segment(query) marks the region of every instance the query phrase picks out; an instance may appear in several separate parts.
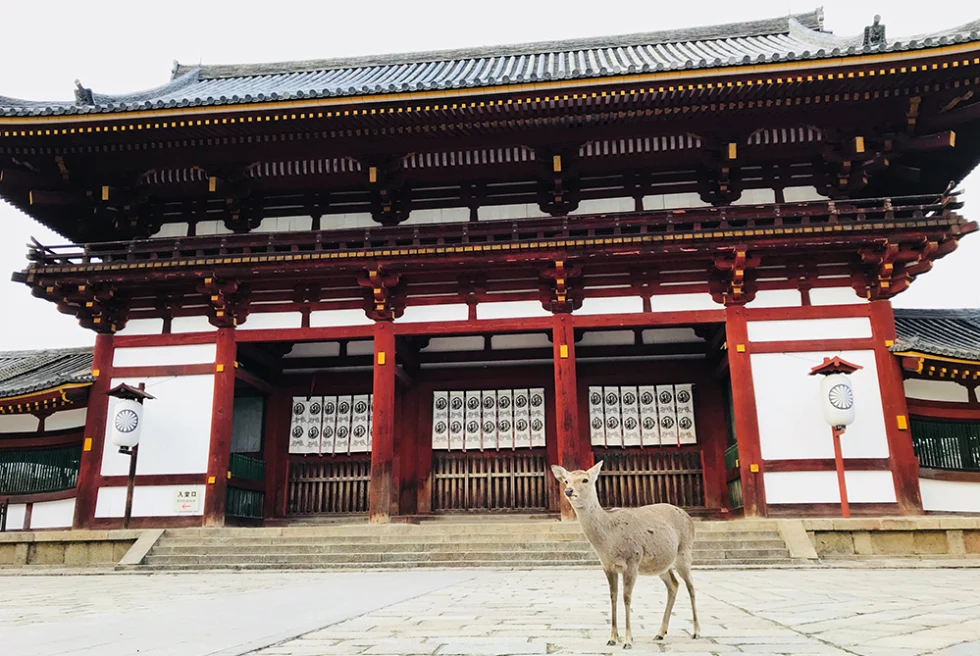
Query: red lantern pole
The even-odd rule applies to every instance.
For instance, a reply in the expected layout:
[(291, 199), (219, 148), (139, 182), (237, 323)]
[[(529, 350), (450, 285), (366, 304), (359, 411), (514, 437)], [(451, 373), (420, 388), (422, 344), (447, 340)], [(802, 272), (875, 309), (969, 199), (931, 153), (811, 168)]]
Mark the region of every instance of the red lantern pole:
[(845, 430), (843, 426), (832, 427), (836, 469), (839, 487), (842, 517), (849, 518), (850, 514), (846, 486), (845, 474), (840, 439)]

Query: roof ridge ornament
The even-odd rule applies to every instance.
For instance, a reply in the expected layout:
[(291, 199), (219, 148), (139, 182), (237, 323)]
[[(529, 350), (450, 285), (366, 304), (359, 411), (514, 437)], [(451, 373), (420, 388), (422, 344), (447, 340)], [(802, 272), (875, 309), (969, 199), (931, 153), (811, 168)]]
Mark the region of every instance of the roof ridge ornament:
[(881, 16), (876, 14), (872, 25), (865, 27), (863, 45), (866, 48), (880, 48), (886, 46), (885, 31), (885, 25), (881, 24)]
[(76, 87), (74, 91), (76, 105), (94, 105), (93, 93), (91, 89), (84, 87), (77, 78), (74, 82)]

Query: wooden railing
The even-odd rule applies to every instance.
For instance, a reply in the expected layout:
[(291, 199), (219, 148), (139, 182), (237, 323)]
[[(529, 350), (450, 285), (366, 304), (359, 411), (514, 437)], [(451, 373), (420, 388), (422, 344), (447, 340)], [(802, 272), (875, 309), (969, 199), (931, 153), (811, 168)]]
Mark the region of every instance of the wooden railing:
[(624, 451), (608, 449), (595, 449), (595, 461), (603, 460), (603, 465), (597, 485), (598, 496), (603, 507), (636, 507), (657, 503), (669, 503), (683, 507), (696, 508), (705, 506), (702, 463), (700, 451), (695, 449), (668, 450), (650, 449)]
[(261, 255), (344, 252), (378, 249), (413, 249), (436, 246), (478, 244), (513, 244), (555, 239), (634, 236), (742, 229), (827, 226), (852, 226), (882, 222), (906, 223), (937, 215), (946, 217), (962, 205), (953, 194), (795, 203), (759, 206), (736, 206), (533, 219), (484, 221), (474, 223), (384, 227), (342, 230), (218, 235), (90, 243), (81, 247), (74, 245), (46, 246), (34, 242), (27, 257), (38, 267), (144, 261), (161, 261), (232, 255)]
[(294, 457), (289, 460), (287, 513), (295, 515), (367, 513), (368, 509), (368, 487), (370, 479), (370, 454), (342, 458)]
[(81, 445), (66, 447), (24, 450), (0, 450), (0, 494), (19, 495), (52, 492), (71, 489), (76, 486), (82, 450)]
[(265, 479), (265, 463), (262, 459), (239, 453), (231, 453), (228, 470), (230, 475), (226, 495), (226, 516), (248, 519), (262, 519), (264, 515), (264, 503), (265, 495), (263, 487)]
[(926, 468), (967, 471), (980, 471), (980, 423), (969, 423), (932, 421), (913, 419), (911, 423), (913, 446), (921, 466)]
[(432, 511), (465, 511), (470, 510), (515, 511), (545, 510), (548, 506), (549, 473), (546, 462), (546, 453), (542, 450), (509, 452), (469, 452), (465, 453), (439, 452), (434, 453), (432, 476)]

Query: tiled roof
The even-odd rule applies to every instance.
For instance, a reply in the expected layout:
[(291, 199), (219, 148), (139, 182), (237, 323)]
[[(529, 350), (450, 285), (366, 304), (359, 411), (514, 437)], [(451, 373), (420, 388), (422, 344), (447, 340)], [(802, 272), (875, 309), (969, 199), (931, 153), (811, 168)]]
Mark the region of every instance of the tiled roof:
[(974, 361), (980, 361), (980, 309), (970, 310), (894, 310), (898, 338), (891, 348), (892, 352), (901, 352), (914, 351), (923, 354)]
[(34, 351), (16, 351), (0, 352), (0, 399), (29, 394), (72, 383), (93, 383), (95, 378), (91, 375), (92, 359), (92, 348), (72, 348)]
[(823, 10), (768, 20), (631, 35), (410, 54), (238, 66), (175, 66), (171, 82), (155, 89), (124, 95), (102, 95), (80, 86), (75, 101), (52, 102), (19, 100), (0, 96), (0, 116), (41, 116), (108, 113), (186, 107), (239, 105), (262, 102), (485, 87), (559, 80), (576, 80), (661, 71), (740, 66), (778, 61), (802, 61), (853, 56), (873, 52), (892, 52), (924, 49), (955, 43), (980, 41), (980, 20), (942, 33), (887, 40), (882, 44), (865, 46), (863, 36), (841, 37), (822, 31)]

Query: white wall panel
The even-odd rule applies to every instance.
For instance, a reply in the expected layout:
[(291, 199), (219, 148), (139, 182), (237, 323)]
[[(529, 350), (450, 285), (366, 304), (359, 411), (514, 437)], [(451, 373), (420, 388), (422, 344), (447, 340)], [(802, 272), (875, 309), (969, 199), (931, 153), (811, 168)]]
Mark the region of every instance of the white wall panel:
[(708, 292), (700, 293), (660, 294), (651, 297), (651, 308), (653, 312), (662, 312), (692, 310), (709, 310), (724, 309), (724, 306), (715, 302)]
[(635, 209), (635, 200), (630, 197), (617, 197), (619, 198), (596, 199), (581, 200), (577, 209), (569, 213), (569, 215), (594, 214), (633, 212)]
[(463, 223), (469, 221), (470, 212), (469, 208), (463, 207), (455, 208), (429, 209), (416, 209), (412, 210), (408, 218), (399, 225), (435, 224), (456, 223)]
[(335, 357), (339, 355), (340, 351), (340, 346), (339, 342), (309, 342), (307, 343), (298, 343), (294, 345), (289, 353), (284, 356), (285, 359), (294, 358), (321, 357)]
[(32, 415), (21, 414), (19, 415), (0, 415), (0, 433), (36, 432), (39, 424), (38, 418)]
[(216, 344), (193, 344), (191, 345), (178, 345), (118, 348), (114, 350), (113, 367), (127, 367), (196, 364), (205, 364), (215, 362), (216, 354)]
[(171, 324), (171, 332), (177, 334), (204, 332), (212, 332), (217, 331), (217, 327), (211, 324), (207, 316), (189, 316), (187, 317), (174, 317)]
[(12, 504), (8, 506), (7, 527), (7, 531), (22, 530), (24, 519), (26, 511), (26, 504)]
[(31, 521), (31, 529), (60, 528), (70, 528), (73, 523), (75, 504), (75, 498), (35, 503), (33, 507)]
[(75, 409), (56, 412), (45, 419), (45, 431), (53, 431), (84, 427), (87, 414), (87, 408), (79, 408)]
[(379, 228), (382, 226), (374, 220), (371, 212), (363, 212), (359, 213), (350, 213), (325, 215), (321, 217), (321, 230), (332, 230), (358, 228)]
[(495, 350), (521, 349), (538, 348), (552, 348), (552, 342), (548, 339), (548, 335), (540, 333), (522, 334), (496, 335), (491, 337), (491, 348)]
[(611, 297), (589, 298), (584, 299), (580, 308), (574, 312), (577, 315), (609, 315), (639, 313), (643, 311), (643, 303), (642, 298), (635, 296), (626, 296), (624, 297)]
[(311, 312), (310, 317), (310, 326), (315, 328), (320, 327), (331, 327), (354, 326), (373, 325), (374, 322), (368, 318), (363, 309), (339, 309), (337, 310), (319, 310)]
[(402, 323), (457, 321), (464, 321), (468, 319), (468, 305), (460, 303), (446, 304), (423, 306), (412, 306), (406, 307), (403, 314), (396, 322)]
[(752, 372), (757, 409), (762, 457), (767, 460), (820, 458), (834, 458), (831, 429), (824, 421), (820, 405), (820, 377), (807, 375), (826, 355), (835, 355), (864, 368), (851, 375), (855, 397), (856, 419), (842, 437), (842, 451), (845, 458), (887, 458), (889, 453), (874, 352), (869, 350), (834, 353), (755, 354), (751, 356)]
[[(210, 441), (214, 375), (197, 375), (191, 376), (146, 378), (142, 379), (112, 379), (111, 386), (124, 382), (134, 386), (146, 382), (146, 391), (156, 397), (145, 402), (137, 469), (137, 474), (176, 474), (205, 473), (207, 469)], [(120, 454), (107, 438), (104, 447), (102, 475), (128, 475), (129, 456)], [(114, 404), (110, 402), (105, 435), (110, 435)]]
[(814, 288), (809, 291), (811, 305), (816, 306), (843, 305), (857, 305), (869, 303), (867, 299), (859, 297), (852, 287), (827, 287), (825, 288)]
[[(764, 481), (767, 503), (772, 504), (830, 503), (839, 503), (840, 497), (836, 471), (823, 471), (821, 472), (777, 472), (764, 474)], [(896, 500), (892, 475), (889, 471), (845, 471), (848, 501), (852, 503), (894, 503)]]
[(224, 224), (224, 221), (213, 220), (211, 221), (201, 221), (196, 224), (195, 233), (198, 236), (232, 234), (232, 231), (227, 228)]
[(373, 355), (374, 351), (374, 347), (373, 340), (369, 339), (367, 340), (357, 340), (348, 342), (347, 349), (347, 354), (350, 356), (363, 355)]
[(705, 340), (697, 335), (693, 328), (668, 328), (664, 329), (648, 329), (642, 331), (643, 344), (658, 344), (691, 343), (704, 342)]
[(645, 210), (652, 211), (670, 209), (709, 207), (710, 203), (705, 203), (697, 192), (687, 192), (683, 193), (677, 193), (643, 196), (643, 206)]
[(133, 319), (128, 321), (123, 329), (115, 334), (119, 336), (142, 335), (154, 335), (163, 333), (163, 318), (148, 318), (146, 319)]
[(929, 511), (963, 512), (980, 513), (980, 482), (944, 481), (920, 478), (919, 482), (924, 510)]
[(483, 206), (478, 209), (478, 216), (480, 220), (494, 220), (524, 218), (538, 218), (551, 216), (541, 211), (539, 205), (535, 204), (521, 204), (494, 206)]
[(309, 231), (312, 229), (312, 216), (295, 216), (293, 217), (272, 217), (263, 219), (258, 227), (253, 230), (253, 232), (263, 233), (286, 232)]
[(302, 324), (302, 313), (298, 312), (272, 312), (254, 313), (249, 314), (245, 322), (238, 326), (238, 330), (273, 329), (277, 329), (300, 328)]
[(797, 307), (802, 306), (802, 297), (800, 291), (796, 289), (782, 289), (778, 290), (761, 290), (756, 293), (755, 298), (745, 307), (754, 308)]
[(786, 187), (783, 191), (785, 202), (789, 203), (796, 202), (821, 201), (825, 201), (826, 197), (821, 195), (814, 186), (798, 186), (796, 187)]
[[(201, 499), (197, 511), (190, 513), (179, 513), (194, 516), (203, 514), (206, 485), (182, 485), (140, 486), (134, 487), (132, 517), (163, 517), (176, 515), (176, 494), (178, 490), (195, 490)], [(125, 512), (126, 487), (103, 487), (98, 490), (95, 517), (123, 517)]]
[(159, 230), (152, 235), (153, 238), (166, 238), (183, 237), (187, 235), (188, 229), (188, 223), (184, 222), (182, 223), (167, 223), (162, 225)]
[(484, 338), (481, 336), (468, 336), (466, 337), (435, 337), (430, 339), (426, 347), (422, 350), (425, 352), (442, 352), (483, 350), (484, 346)]
[(626, 330), (620, 330), (618, 331), (589, 331), (584, 333), (581, 340), (576, 343), (576, 347), (602, 345), (633, 345), (635, 342), (635, 332)]
[(755, 205), (775, 203), (775, 193), (774, 189), (767, 189), (749, 189), (743, 190), (739, 198), (731, 203), (733, 205)]
[(540, 301), (534, 301), (516, 301), (484, 302), (477, 304), (477, 319), (532, 318), (537, 317), (549, 317), (553, 315), (544, 309)]
[(965, 403), (969, 402), (969, 392), (968, 388), (956, 382), (913, 379), (908, 379), (903, 382), (906, 398), (933, 401), (954, 402)]
[(794, 320), (748, 321), (748, 341), (759, 342), (793, 340), (819, 340), (853, 338), (868, 338), (872, 336), (870, 318), (865, 317)]

